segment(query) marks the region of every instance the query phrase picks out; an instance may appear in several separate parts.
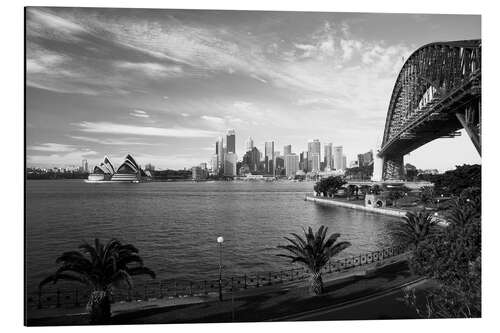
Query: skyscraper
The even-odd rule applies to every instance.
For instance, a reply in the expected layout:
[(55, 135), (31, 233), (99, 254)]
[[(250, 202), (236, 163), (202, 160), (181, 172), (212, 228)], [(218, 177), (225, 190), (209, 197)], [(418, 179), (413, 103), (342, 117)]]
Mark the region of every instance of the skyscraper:
[(223, 175), (224, 167), (224, 155), (223, 138), (221, 135), (216, 143), (217, 167), (217, 174), (221, 175), (222, 173)]
[(286, 176), (289, 177), (294, 177), (296, 173), (299, 169), (299, 156), (295, 154), (287, 154), (289, 155), (285, 155), (285, 162)]
[(360, 167), (366, 166), (370, 165), (373, 161), (373, 151), (371, 150), (366, 153), (362, 154), (358, 154), (358, 162)]
[(257, 148), (253, 147), (251, 151), (246, 152), (243, 158), (243, 163), (246, 164), (249, 168), (250, 172), (254, 172), (259, 171), (259, 169), (261, 154)]
[(343, 169), (343, 147), (341, 146), (337, 146), (333, 147), (333, 159), (334, 165), (333, 165), (336, 170), (339, 170)]
[(311, 171), (315, 172), (319, 172), (320, 170), (320, 162), (321, 162), (320, 158), (320, 154), (316, 153), (314, 153), (312, 154), (311, 165), (312, 163)]
[(271, 142), (265, 142), (265, 152), (264, 156), (265, 160), (265, 171), (269, 174), (274, 174), (274, 141), (269, 141)]
[(306, 151), (304, 151), (300, 153), (299, 164), (299, 168), (303, 171), (307, 173), (309, 171), (308, 166), (308, 152)]
[(346, 155), (343, 155), (342, 160), (342, 170), (345, 170), (347, 167), (347, 160)]
[[(314, 139), (313, 141), (309, 141), (308, 144), (308, 169), (309, 171), (313, 169), (312, 162), (312, 161), (314, 154), (318, 154), (318, 157), (321, 161), (321, 145), (319, 139)], [(319, 162), (318, 164), (318, 171), (319, 169)]]
[(237, 175), (237, 155), (234, 153), (228, 152), (225, 157), (224, 166), (224, 176), (228, 176), (233, 177)]
[(325, 169), (332, 170), (333, 168), (333, 164), (332, 147), (332, 143), (326, 143), (324, 147), (324, 159)]
[(89, 171), (88, 166), (88, 161), (85, 159), (83, 159), (82, 162), (82, 170), (83, 172), (87, 172)]
[(246, 152), (251, 151), (252, 151), (252, 150), (254, 146), (253, 138), (251, 137), (250, 137), (246, 140), (245, 144), (246, 150)]
[(235, 133), (234, 129), (231, 129), (227, 131), (226, 141), (227, 153), (236, 153), (235, 148)]
[(291, 154), (291, 145), (285, 145), (283, 149), (284, 153), (283, 154), (286, 158), (286, 156)]

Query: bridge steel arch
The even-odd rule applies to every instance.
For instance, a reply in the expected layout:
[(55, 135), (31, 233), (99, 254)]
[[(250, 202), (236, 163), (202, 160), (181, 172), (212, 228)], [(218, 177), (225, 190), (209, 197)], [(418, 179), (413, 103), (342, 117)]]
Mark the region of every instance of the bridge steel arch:
[(465, 40), (463, 41), (439, 42), (425, 45), (416, 50), (405, 62), (398, 76), (392, 92), (387, 114), (382, 144), (378, 153), (379, 157), (383, 158), (382, 180), (404, 179), (404, 155), (435, 139), (443, 137), (453, 137), (459, 134), (455, 131), (464, 128), (479, 154), (481, 154), (481, 40)]

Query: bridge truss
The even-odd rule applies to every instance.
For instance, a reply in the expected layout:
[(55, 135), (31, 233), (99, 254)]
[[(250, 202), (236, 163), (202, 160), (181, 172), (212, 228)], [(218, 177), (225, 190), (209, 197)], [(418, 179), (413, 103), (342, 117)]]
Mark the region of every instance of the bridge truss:
[(383, 158), (382, 178), (386, 180), (403, 179), (404, 175), (403, 156), (408, 153), (433, 140), (444, 137), (453, 137), (460, 134), (457, 130), (464, 128), (471, 139), (479, 154), (481, 154), (481, 40), (459, 41), (431, 43), (416, 50), (406, 61), (397, 78), (392, 94), (388, 110), (382, 144), (378, 155)]

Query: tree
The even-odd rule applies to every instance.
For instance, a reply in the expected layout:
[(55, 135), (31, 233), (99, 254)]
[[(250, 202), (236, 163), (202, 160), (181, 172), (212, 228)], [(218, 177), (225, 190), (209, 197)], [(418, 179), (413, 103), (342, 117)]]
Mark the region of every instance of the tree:
[(436, 231), (435, 228), (437, 221), (428, 211), (422, 210), (416, 213), (407, 212), (402, 221), (396, 225), (392, 233), (395, 238), (400, 242), (406, 245), (412, 246), (414, 249), (418, 247), (420, 243), (428, 238), (432, 233)]
[(396, 205), (397, 207), (397, 200), (398, 200), (404, 197), (404, 192), (400, 190), (390, 190), (388, 194), (388, 198), (393, 201), (395, 207)]
[(294, 233), (291, 234), (294, 238), (284, 237), (290, 244), (277, 246), (291, 254), (278, 254), (278, 256), (284, 257), (290, 259), (292, 263), (299, 263), (306, 267), (310, 273), (310, 281), (311, 291), (317, 295), (321, 294), (324, 290), (322, 276), (322, 269), (332, 257), (336, 255), (351, 245), (349, 242), (336, 242), (341, 235), (337, 233), (332, 234), (326, 238), (328, 228), (322, 225), (315, 234), (310, 226), (307, 231), (304, 228), (304, 238)]
[(414, 293), (408, 297), (409, 301), (423, 317), (431, 318), (442, 317), (450, 318), (467, 317), (481, 317), (481, 210), (476, 201), (456, 199), (452, 202), (452, 207), (446, 218), (448, 226), (435, 236), (424, 241), (415, 250), (410, 264), (413, 270), (417, 273), (435, 280), (440, 284), (439, 288), (428, 292), (426, 296), (424, 310), (417, 306), (416, 297)]
[(330, 176), (330, 177), (322, 179), (316, 183), (314, 188), (315, 192), (320, 193), (322, 193), (324, 197), (330, 196), (330, 197), (334, 196), (338, 189), (342, 187), (347, 182), (339, 176)]
[(444, 174), (436, 175), (430, 179), (435, 184), (436, 192), (450, 194), (454, 196), (459, 196), (462, 191), (471, 187), (481, 188), (481, 165), (469, 165), (465, 164), (461, 166), (456, 166), (456, 169), (447, 171)]
[(96, 238), (93, 246), (87, 243), (85, 243), (79, 246), (80, 251), (72, 251), (64, 252), (56, 261), (60, 266), (55, 273), (49, 276), (40, 282), (39, 289), (51, 282), (55, 284), (60, 280), (72, 281), (84, 284), (90, 288), (90, 294), (87, 306), (87, 311), (89, 312), (91, 324), (104, 324), (109, 322), (111, 316), (110, 301), (110, 294), (113, 288), (120, 288), (124, 284), (130, 289), (133, 287), (132, 276), (139, 275), (148, 275), (155, 279), (155, 273), (151, 270), (143, 265), (143, 260), (138, 254), (139, 250), (131, 244), (123, 244), (119, 241), (115, 239), (111, 239), (105, 246)]
[(431, 186), (425, 186), (420, 189), (420, 194), (419, 198), (421, 203), (425, 206), (425, 205), (434, 204), (434, 200), (435, 194), (434, 188)]

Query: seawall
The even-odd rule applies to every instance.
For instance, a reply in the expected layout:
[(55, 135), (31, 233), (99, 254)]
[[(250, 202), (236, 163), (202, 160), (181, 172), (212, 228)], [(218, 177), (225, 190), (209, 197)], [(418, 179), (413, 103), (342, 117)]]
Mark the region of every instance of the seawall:
[(407, 211), (391, 209), (383, 208), (375, 208), (362, 205), (345, 202), (327, 198), (313, 196), (311, 195), (306, 195), (305, 200), (317, 203), (322, 204), (353, 209), (364, 211), (372, 212), (373, 213), (391, 216), (397, 217), (401, 217), (405, 216), (406, 212)]

